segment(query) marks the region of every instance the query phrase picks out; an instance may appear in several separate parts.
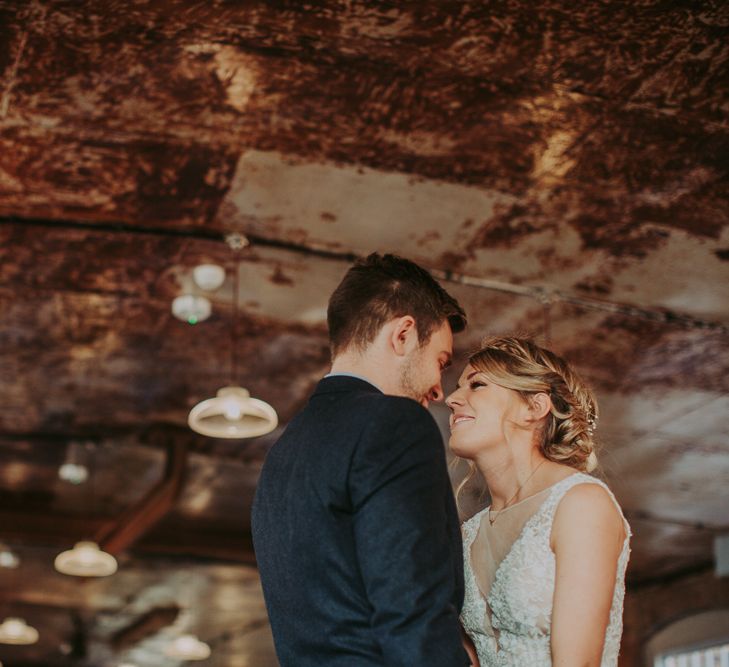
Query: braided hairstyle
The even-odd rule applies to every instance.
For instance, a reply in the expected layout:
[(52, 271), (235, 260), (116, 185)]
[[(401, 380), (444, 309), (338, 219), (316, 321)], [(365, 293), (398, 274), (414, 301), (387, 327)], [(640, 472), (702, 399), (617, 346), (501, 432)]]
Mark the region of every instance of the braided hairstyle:
[(577, 374), (563, 358), (527, 339), (515, 337), (492, 337), (482, 341), (481, 348), (470, 356), (469, 362), (474, 368), (490, 377), (496, 384), (515, 391), (527, 402), (534, 393), (544, 392), (551, 398), (552, 406), (541, 431), (539, 446), (541, 452), (548, 460), (564, 464), (584, 472), (591, 472), (597, 465), (595, 450), (594, 432), (598, 416), (598, 408), (594, 395)]

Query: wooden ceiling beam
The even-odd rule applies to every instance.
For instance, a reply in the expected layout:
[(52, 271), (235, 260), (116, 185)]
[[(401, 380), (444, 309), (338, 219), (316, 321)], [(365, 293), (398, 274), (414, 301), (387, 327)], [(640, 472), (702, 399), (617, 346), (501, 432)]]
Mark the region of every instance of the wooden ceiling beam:
[(101, 526), (95, 535), (95, 540), (107, 553), (118, 554), (127, 549), (172, 509), (184, 485), (188, 450), (186, 442), (175, 441), (167, 446), (167, 457), (163, 476), (140, 502), (123, 512), (114, 525)]
[(109, 640), (111, 645), (115, 652), (125, 650), (154, 635), (162, 629), (171, 625), (178, 616), (181, 608), (176, 605), (169, 605), (152, 608), (128, 625), (116, 631)]

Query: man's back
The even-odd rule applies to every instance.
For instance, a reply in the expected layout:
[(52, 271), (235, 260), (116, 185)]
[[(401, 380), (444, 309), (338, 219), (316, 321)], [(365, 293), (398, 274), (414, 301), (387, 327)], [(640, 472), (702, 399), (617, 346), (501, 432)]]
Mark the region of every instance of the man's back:
[(352, 667), (393, 666), (451, 667), (468, 664), (460, 642), (457, 616), (462, 600), (462, 562), (460, 534), (439, 433), (430, 415), (413, 400), (385, 395), (364, 380), (343, 376), (324, 378), (309, 402), (270, 451), (260, 479), (253, 510), (253, 537), (276, 647), (282, 667), (337, 665)]

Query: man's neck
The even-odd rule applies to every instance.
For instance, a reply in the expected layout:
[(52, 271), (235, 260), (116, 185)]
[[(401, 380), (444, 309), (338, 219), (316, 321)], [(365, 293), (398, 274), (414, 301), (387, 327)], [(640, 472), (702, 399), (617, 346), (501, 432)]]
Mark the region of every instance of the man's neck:
[(363, 355), (350, 352), (346, 352), (337, 356), (332, 363), (331, 374), (348, 374), (358, 376), (376, 386), (384, 393), (392, 395), (401, 395), (398, 383), (394, 381), (392, 370), (374, 355), (370, 354)]

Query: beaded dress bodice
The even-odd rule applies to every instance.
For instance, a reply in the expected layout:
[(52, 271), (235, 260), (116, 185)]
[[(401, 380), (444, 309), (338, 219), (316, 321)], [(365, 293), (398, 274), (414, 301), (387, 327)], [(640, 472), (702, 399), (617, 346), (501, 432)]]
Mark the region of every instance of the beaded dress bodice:
[[(617, 506), (617, 501), (604, 483), (586, 474), (575, 473), (536, 495), (500, 514), (492, 527), (488, 521), (488, 507), (464, 523), (463, 532), (465, 576), (465, 597), (461, 618), (464, 628), (475, 644), (482, 667), (551, 667), (550, 631), (555, 578), (555, 557), (550, 545), (551, 531), (558, 504), (565, 494), (576, 485), (584, 483), (598, 484), (606, 489)], [(616, 581), (601, 663), (601, 667), (616, 667), (621, 635), (625, 572), (629, 555), (630, 528), (625, 521), (626, 536), (617, 565)]]

